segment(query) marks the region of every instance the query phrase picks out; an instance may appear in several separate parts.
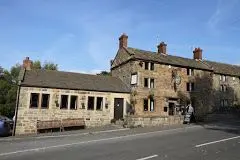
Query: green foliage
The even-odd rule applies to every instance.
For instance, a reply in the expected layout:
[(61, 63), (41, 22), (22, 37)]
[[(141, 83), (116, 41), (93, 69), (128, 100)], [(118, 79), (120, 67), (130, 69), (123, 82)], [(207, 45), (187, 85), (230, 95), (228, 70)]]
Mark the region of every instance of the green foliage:
[(98, 74), (96, 75), (100, 75), (109, 76), (111, 75), (111, 72), (106, 71), (102, 71)]
[[(12, 67), (11, 67), (10, 71), (2, 69), (0, 69), (0, 115), (4, 115), (8, 117), (13, 117), (14, 115), (15, 108), (16, 104), (17, 88), (18, 76), (21, 69), (21, 65), (19, 64), (17, 64)], [(41, 69), (52, 70), (56, 70), (58, 69), (58, 65), (51, 62), (45, 62), (43, 66), (42, 66), (40, 60), (39, 62), (38, 60), (33, 62), (33, 69)]]
[(45, 62), (42, 68), (42, 69), (51, 70), (58, 70), (58, 65), (51, 62)]

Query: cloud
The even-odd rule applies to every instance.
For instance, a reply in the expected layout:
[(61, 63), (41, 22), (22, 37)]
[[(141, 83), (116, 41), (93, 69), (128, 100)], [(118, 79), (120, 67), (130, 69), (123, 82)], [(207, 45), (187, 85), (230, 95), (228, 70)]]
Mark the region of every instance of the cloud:
[(91, 69), (93, 70), (70, 70), (69, 72), (81, 73), (86, 74), (90, 74), (95, 75), (101, 72), (102, 71), (104, 70), (95, 69)]
[(228, 27), (229, 21), (232, 21), (237, 14), (238, 12), (238, 8), (237, 4), (240, 2), (237, 0), (218, 0), (216, 8), (212, 15), (210, 17), (207, 23), (208, 27), (212, 30), (210, 31), (216, 34), (220, 34), (220, 30), (223, 29), (227, 29), (224, 27)]

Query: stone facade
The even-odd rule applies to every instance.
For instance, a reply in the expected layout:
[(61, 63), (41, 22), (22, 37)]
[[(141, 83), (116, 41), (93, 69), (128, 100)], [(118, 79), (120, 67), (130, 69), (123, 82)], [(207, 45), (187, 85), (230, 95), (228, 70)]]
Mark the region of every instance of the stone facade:
[[(206, 114), (220, 107), (222, 102), (226, 106), (240, 105), (240, 67), (235, 66), (236, 69), (239, 75), (231, 76), (226, 72), (226, 81), (220, 80), (220, 75), (215, 72), (213, 67), (202, 59), (202, 49), (196, 47), (193, 53), (193, 59), (179, 57), (168, 55), (165, 42), (161, 42), (157, 49), (157, 52), (146, 51), (128, 47), (127, 45), (120, 47), (114, 60), (112, 60), (111, 67), (111, 72), (112, 76), (118, 77), (127, 85), (131, 88), (131, 103), (135, 111), (135, 115), (141, 117), (179, 115), (178, 110), (190, 102), (192, 103), (195, 110), (196, 115), (200, 118)], [(120, 42), (124, 40), (126, 44), (128, 36), (124, 38), (119, 38)], [(222, 85), (226, 86), (226, 91), (221, 90)], [(174, 109), (173, 114), (169, 112), (172, 108), (174, 104)], [(155, 106), (151, 108), (151, 103)], [(134, 77), (134, 85), (132, 82)], [(226, 65), (232, 67), (231, 65), (225, 64)]]
[[(60, 120), (68, 118), (84, 118), (87, 127), (91, 127), (110, 124), (111, 121), (114, 117), (114, 98), (123, 98), (124, 100), (123, 111), (123, 115), (126, 115), (126, 108), (129, 101), (129, 93), (115, 93), (107, 92), (87, 91), (77, 90), (57, 89), (45, 88), (25, 87), (21, 87), (20, 92), (18, 113), (16, 127), (16, 134), (29, 134), (37, 132), (36, 124), (38, 120)], [(41, 96), (43, 94), (49, 94), (50, 96), (48, 108), (44, 109), (40, 107), (36, 108), (30, 108), (30, 101), (31, 93), (37, 93)], [(68, 104), (68, 109), (60, 109), (59, 105), (60, 103), (60, 99), (61, 95), (68, 95), (69, 98), (72, 95), (77, 97), (77, 105), (76, 109), (70, 109)], [(96, 97), (95, 100), (94, 110), (87, 110), (88, 100), (88, 96), (97, 97), (103, 97), (103, 104), (101, 110), (96, 110)]]

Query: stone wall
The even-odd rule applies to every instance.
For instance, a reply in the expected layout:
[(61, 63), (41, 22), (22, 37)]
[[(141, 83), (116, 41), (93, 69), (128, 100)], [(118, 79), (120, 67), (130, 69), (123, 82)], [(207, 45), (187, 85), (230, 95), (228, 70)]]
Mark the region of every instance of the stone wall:
[[(86, 127), (90, 127), (110, 124), (110, 123), (114, 116), (114, 98), (124, 98), (124, 115), (126, 115), (126, 107), (129, 102), (129, 94), (121, 93), (98, 92), (75, 90), (51, 89), (45, 88), (21, 87), (20, 94), (19, 106), (17, 119), (16, 130), (16, 134), (23, 134), (36, 133), (36, 126), (37, 120), (60, 120), (68, 118), (84, 118), (86, 125)], [(30, 99), (31, 93), (50, 94), (49, 106), (47, 109), (35, 108), (30, 108)], [(59, 105), (60, 103), (60, 98), (62, 94), (67, 95), (73, 95), (78, 97), (77, 102), (77, 107), (75, 110), (65, 109), (60, 109)], [(88, 96), (103, 97), (103, 105), (102, 110), (96, 110), (96, 99), (95, 102), (95, 110), (87, 110), (87, 102)]]
[[(228, 101), (228, 106), (240, 105), (240, 78), (238, 77), (230, 76), (226, 76), (226, 81), (220, 80), (220, 76), (223, 76), (219, 74), (214, 74), (213, 80), (214, 96), (215, 99), (214, 103), (217, 108), (216, 108), (217, 110), (220, 106), (221, 108), (221, 100), (225, 100), (224, 99)], [(221, 86), (222, 85), (226, 86), (226, 91), (222, 91)], [(226, 105), (225, 107), (227, 107)]]
[(175, 116), (159, 117), (161, 116), (155, 117), (137, 117), (131, 116), (126, 118), (125, 123), (126, 127), (137, 127), (154, 126), (170, 125), (177, 124), (183, 124), (183, 117), (181, 116)]
[[(112, 75), (118, 77), (131, 87), (133, 93), (130, 98), (135, 102), (134, 106), (136, 115), (147, 116), (149, 115), (154, 116), (168, 116), (168, 112), (164, 112), (164, 107), (168, 107), (168, 99), (171, 98), (179, 100), (183, 98), (193, 100), (195, 106), (196, 112), (202, 115), (211, 110), (213, 105), (212, 88), (212, 72), (202, 70), (194, 69), (194, 75), (191, 76), (187, 75), (187, 68), (182, 67), (178, 67), (164, 64), (154, 63), (154, 70), (145, 70), (144, 61), (135, 60), (114, 68), (112, 70)], [(143, 111), (143, 99), (148, 98), (150, 94), (154, 94), (155, 107), (155, 111)], [(150, 88), (144, 87), (144, 78), (154, 78), (154, 88)], [(137, 85), (130, 85), (131, 77), (132, 73), (138, 73), (138, 81)], [(174, 85), (173, 72), (177, 73), (178, 76), (181, 77), (181, 83), (177, 85)], [(191, 92), (187, 92), (187, 83), (192, 81), (195, 85), (195, 90)]]

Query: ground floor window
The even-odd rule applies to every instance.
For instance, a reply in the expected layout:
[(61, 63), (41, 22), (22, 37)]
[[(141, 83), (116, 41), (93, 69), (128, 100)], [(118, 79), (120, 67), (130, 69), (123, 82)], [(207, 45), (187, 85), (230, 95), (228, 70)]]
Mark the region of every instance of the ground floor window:
[(103, 97), (97, 97), (97, 103), (96, 110), (102, 110), (103, 106)]
[(50, 95), (48, 94), (42, 94), (41, 107), (41, 108), (45, 109), (49, 107), (49, 103)]
[(94, 110), (94, 97), (89, 96), (88, 99), (88, 108), (86, 109), (90, 110)]
[(30, 108), (38, 108), (39, 100), (39, 93), (31, 93), (30, 102)]
[(150, 111), (154, 111), (154, 99), (150, 99)]
[(148, 99), (144, 99), (144, 111), (148, 111)]
[(70, 109), (74, 110), (77, 109), (77, 104), (78, 106), (77, 99), (78, 99), (77, 96), (71, 96), (70, 99)]
[(61, 98), (60, 109), (67, 109), (68, 107), (68, 95), (61, 95)]
[(154, 103), (154, 99), (150, 99), (152, 98), (148, 99), (144, 99), (143, 102), (143, 107), (144, 111), (154, 111), (155, 110)]

